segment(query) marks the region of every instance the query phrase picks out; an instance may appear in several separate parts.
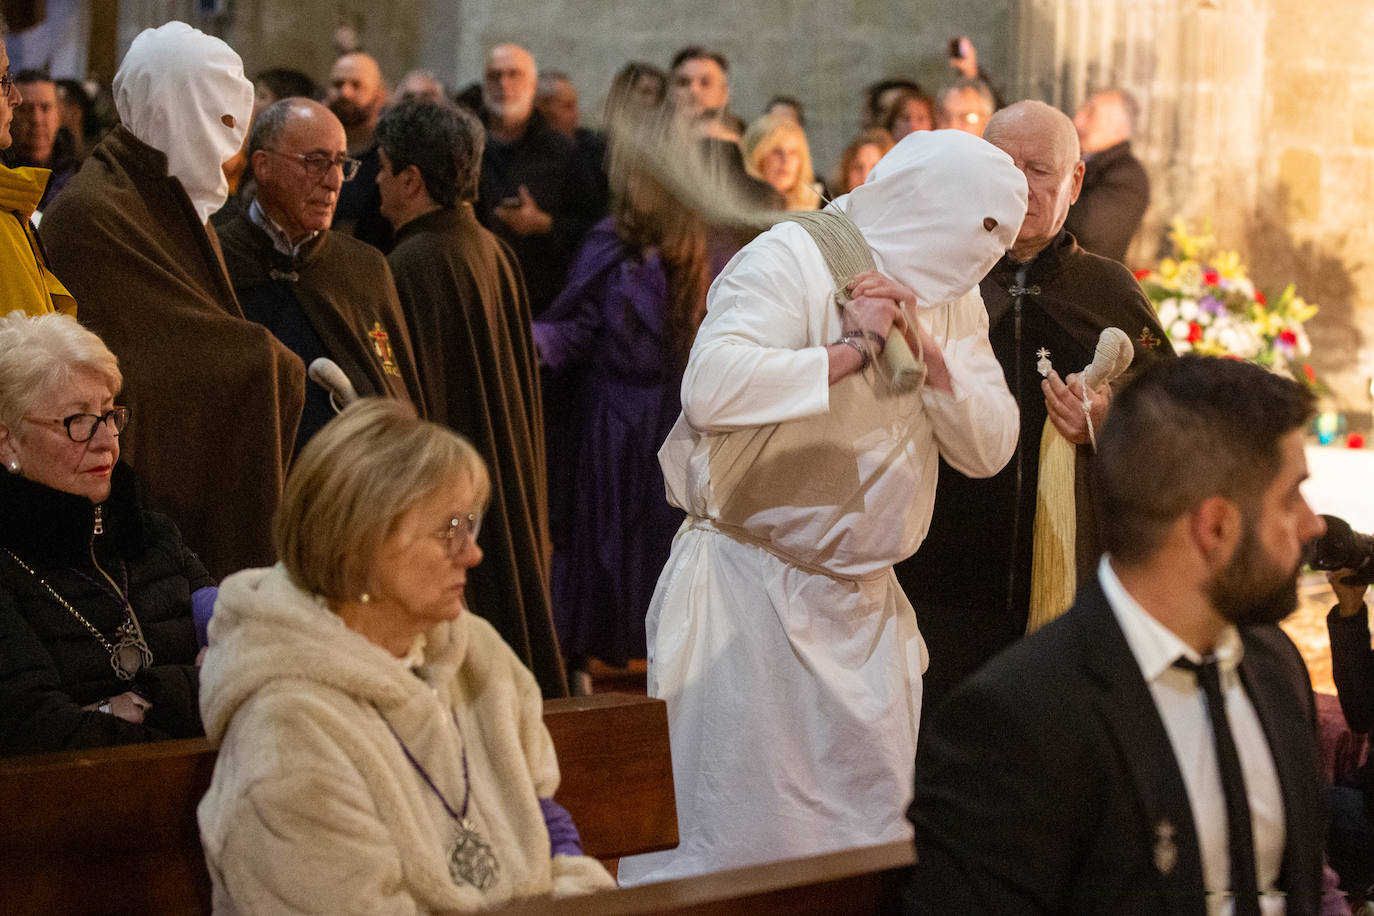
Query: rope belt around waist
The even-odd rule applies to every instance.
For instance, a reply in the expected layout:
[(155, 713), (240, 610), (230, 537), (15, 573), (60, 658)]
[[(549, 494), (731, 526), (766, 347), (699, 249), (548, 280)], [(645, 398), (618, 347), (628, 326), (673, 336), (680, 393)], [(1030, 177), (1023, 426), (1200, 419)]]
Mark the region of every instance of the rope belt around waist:
[(738, 542), (760, 548), (788, 565), (809, 573), (823, 576), (840, 582), (857, 583), (876, 581), (887, 576), (889, 570), (885, 568), (863, 575), (849, 575), (835, 572), (819, 565), (805, 561), (789, 553), (771, 541), (755, 536), (738, 526), (729, 525), (713, 519), (693, 515), (689, 515), (687, 519), (688, 526), (693, 529), (718, 533)]

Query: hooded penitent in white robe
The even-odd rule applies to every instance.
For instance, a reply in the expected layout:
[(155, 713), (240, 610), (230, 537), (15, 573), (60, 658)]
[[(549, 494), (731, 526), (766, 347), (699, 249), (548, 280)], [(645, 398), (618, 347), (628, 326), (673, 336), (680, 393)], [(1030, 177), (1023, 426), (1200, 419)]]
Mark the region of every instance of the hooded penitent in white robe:
[(828, 346), (843, 333), (831, 275), (806, 231), (792, 222), (776, 226), (738, 253), (714, 283), (682, 385), (683, 414), (660, 452), (669, 501), (687, 511), (648, 613), (649, 693), (667, 700), (681, 844), (674, 850), (621, 860), (621, 883), (646, 882), (910, 837), (904, 811), (910, 798), (925, 656), (917, 621), (891, 570), (893, 563), (914, 553), (925, 533), (933, 504), (938, 455), (970, 476), (992, 476), (1006, 463), (1015, 445), (1018, 412), (988, 342), (986, 316), (975, 285), (1014, 240), (1025, 212), (1027, 185), (1007, 155), (969, 134), (941, 131), (911, 134), (889, 152), (862, 186), (833, 204), (857, 223), (883, 272), (910, 287), (950, 370), (954, 390), (892, 394), (881, 372), (870, 370), (828, 386)]

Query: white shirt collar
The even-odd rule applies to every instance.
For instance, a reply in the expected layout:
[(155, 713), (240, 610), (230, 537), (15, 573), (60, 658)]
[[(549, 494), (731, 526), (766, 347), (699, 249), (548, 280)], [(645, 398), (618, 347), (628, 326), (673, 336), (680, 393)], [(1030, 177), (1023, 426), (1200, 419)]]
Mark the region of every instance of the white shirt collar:
[[(1109, 604), (1146, 681), (1152, 682), (1169, 669), (1181, 656), (1199, 664), (1204, 660), (1201, 655), (1145, 609), (1124, 587), (1112, 568), (1108, 556), (1104, 555), (1099, 564), (1098, 577)], [(1228, 624), (1218, 637), (1214, 653), (1222, 673), (1233, 671), (1239, 664), (1243, 653), (1243, 645), (1235, 626)]]

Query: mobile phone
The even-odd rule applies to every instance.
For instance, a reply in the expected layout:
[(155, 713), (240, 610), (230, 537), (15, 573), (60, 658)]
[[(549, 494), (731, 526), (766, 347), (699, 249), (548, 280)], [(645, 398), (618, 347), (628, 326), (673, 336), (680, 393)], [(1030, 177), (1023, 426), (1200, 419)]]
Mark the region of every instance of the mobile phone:
[(521, 205), (521, 198), (517, 196), (513, 196), (502, 199), (499, 203), (497, 207), (506, 208), (519, 208)]
[(965, 56), (962, 51), (962, 36), (958, 36), (950, 40), (948, 53), (950, 58), (957, 59), (961, 59)]

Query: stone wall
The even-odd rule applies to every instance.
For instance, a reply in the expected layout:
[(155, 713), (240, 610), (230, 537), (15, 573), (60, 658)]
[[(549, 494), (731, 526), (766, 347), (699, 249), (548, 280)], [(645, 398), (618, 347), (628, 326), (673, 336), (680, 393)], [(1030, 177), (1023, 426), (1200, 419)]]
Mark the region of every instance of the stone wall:
[(1116, 83), (1136, 93), (1145, 108), (1135, 144), (1153, 179), (1154, 202), (1129, 257), (1135, 267), (1153, 263), (1166, 243), (1167, 226), (1174, 217), (1211, 221), (1223, 246), (1238, 248), (1259, 284), (1276, 291), (1288, 282), (1323, 309), (1311, 326), (1319, 372), (1335, 387), (1338, 407), (1367, 412), (1374, 357), (1374, 222), (1366, 214), (1374, 198), (1374, 54), (1368, 53), (1374, 8), (1367, 0), (1328, 0), (1317, 10), (1299, 0), (995, 0), (973, 5), (940, 0), (918, 6), (893, 0), (771, 0), (704, 4), (696, 0), (434, 0), (381, 4), (359, 0), (222, 0), (223, 14), (200, 18), (195, 0), (124, 0), (120, 4), (120, 53), (140, 28), (178, 16), (223, 36), (243, 54), (249, 72), (272, 65), (293, 65), (323, 80), (332, 57), (330, 39), (335, 23), (351, 21), (392, 79), (417, 66), (433, 70), (455, 87), (478, 80), (486, 48), (506, 40), (525, 44), (544, 67), (568, 71), (582, 92), (584, 119), (595, 124), (613, 72), (632, 57), (665, 66), (675, 49), (693, 42), (715, 47), (732, 59), (733, 107), (745, 117), (757, 116), (769, 95), (786, 92), (804, 100), (817, 171), (827, 171), (856, 127), (861, 88), (884, 75), (907, 74), (932, 87), (946, 77), (944, 46), (951, 35), (968, 33), (1007, 98), (1038, 97), (1071, 112), (1093, 88)]
[(1322, 310), (1309, 326), (1314, 345), (1313, 364), (1333, 389), (1331, 406), (1350, 411), (1366, 428), (1374, 363), (1374, 221), (1366, 215), (1374, 194), (1374, 64), (1367, 37), (1374, 28), (1374, 9), (1364, 0), (1329, 0), (1319, 8), (1292, 0), (1021, 0), (1017, 13), (1017, 89), (1020, 95), (1042, 98), (1071, 112), (1093, 88), (1116, 83), (1134, 92), (1144, 109), (1135, 145), (1153, 180), (1152, 206), (1129, 257), (1135, 266), (1151, 265), (1167, 244), (1167, 226), (1178, 216), (1198, 226), (1209, 220), (1221, 245), (1239, 250), (1257, 284), (1278, 293), (1288, 282)]
[(243, 55), (248, 72), (272, 66), (295, 66), (323, 81), (332, 59), (331, 34), (337, 21), (351, 22), (393, 81), (412, 68), (430, 69), (455, 88), (480, 79), (486, 49), (505, 41), (528, 46), (542, 67), (567, 71), (581, 91), (585, 122), (596, 124), (613, 74), (628, 60), (639, 59), (665, 68), (674, 52), (689, 43), (720, 49), (732, 62), (732, 107), (747, 120), (758, 115), (770, 95), (791, 94), (804, 101), (816, 169), (827, 172), (857, 127), (862, 86), (885, 76), (905, 74), (932, 88), (946, 77), (945, 47), (952, 35), (969, 34), (987, 70), (1011, 84), (1012, 0), (967, 4), (944, 0), (917, 5), (886, 0), (752, 0), (736, 3), (704, 3), (699, 0), (441, 0), (381, 4), (364, 0), (295, 0), (224, 0), (224, 16), (197, 17), (195, 0), (123, 0), (121, 7), (121, 53), (141, 27), (180, 17), (225, 38)]
[(1374, 7), (1364, 0), (1329, 0), (1317, 6), (1292, 0), (1267, 0), (1269, 26), (1263, 46), (1266, 94), (1257, 173), (1259, 188), (1249, 240), (1256, 275), (1295, 282), (1303, 295), (1323, 307), (1314, 324), (1314, 344), (1320, 351), (1322, 368), (1338, 388), (1341, 408), (1357, 412), (1369, 412), (1371, 378), (1374, 374), (1374, 188), (1374, 50)]

